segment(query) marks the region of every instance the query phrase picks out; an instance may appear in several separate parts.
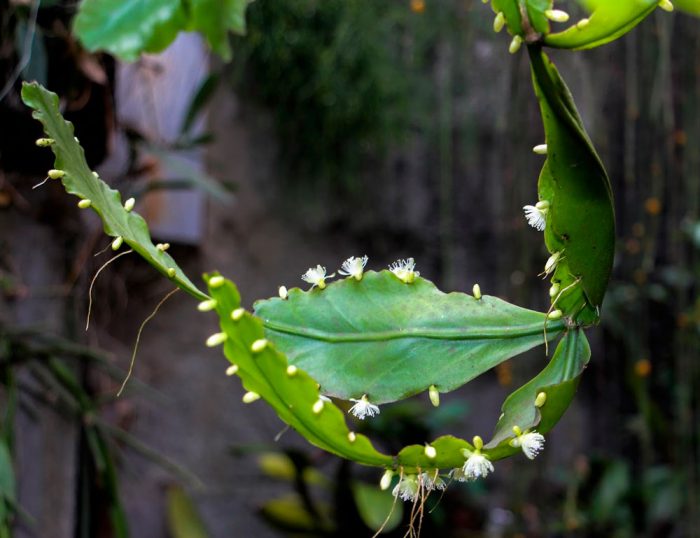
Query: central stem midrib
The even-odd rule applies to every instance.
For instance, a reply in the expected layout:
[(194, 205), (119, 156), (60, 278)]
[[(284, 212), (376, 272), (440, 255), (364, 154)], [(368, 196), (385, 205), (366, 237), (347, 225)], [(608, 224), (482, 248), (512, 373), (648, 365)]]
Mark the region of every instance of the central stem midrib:
[[(514, 327), (496, 327), (490, 328), (480, 327), (475, 329), (463, 328), (427, 329), (419, 328), (397, 329), (385, 331), (348, 333), (331, 333), (326, 331), (289, 325), (264, 319), (264, 327), (269, 330), (332, 343), (355, 342), (369, 342), (393, 340), (407, 338), (421, 338), (441, 340), (472, 340), (511, 339), (538, 334), (544, 334), (544, 323), (540, 322)], [(564, 329), (564, 324), (560, 320), (547, 325), (547, 334), (548, 340), (552, 339)]]

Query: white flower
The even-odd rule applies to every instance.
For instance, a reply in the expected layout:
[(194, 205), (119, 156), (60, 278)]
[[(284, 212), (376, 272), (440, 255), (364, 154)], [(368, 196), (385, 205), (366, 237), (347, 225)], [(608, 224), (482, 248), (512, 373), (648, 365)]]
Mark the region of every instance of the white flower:
[(364, 268), (369, 258), (365, 255), (362, 258), (352, 256), (343, 262), (341, 268), (338, 272), (339, 274), (352, 277), (359, 281), (362, 279)]
[(470, 452), (461, 470), (464, 477), (463, 481), (470, 481), (485, 477), (490, 473), (494, 472), (494, 467), (489, 459), (478, 451)]
[(408, 476), (403, 476), (394, 488), (392, 492), (393, 496), (399, 498), (404, 501), (413, 501), (418, 497), (419, 491), (419, 483), (417, 477), (413, 474)]
[(470, 481), (485, 477), (490, 473), (494, 471), (493, 465), (489, 459), (480, 452), (483, 447), (483, 442), (482, 438), (478, 436), (473, 437), (474, 450), (463, 449), (462, 454), (467, 458), (461, 470), (461, 478), (456, 478), (461, 481)]
[(523, 207), (528, 224), (539, 231), (544, 231), (546, 224), (546, 217), (549, 207), (549, 201), (540, 201), (535, 206), (527, 205)]
[(314, 268), (309, 268), (301, 277), (304, 281), (312, 284), (312, 289), (316, 286), (323, 290), (326, 286), (325, 279), (335, 276), (334, 274), (326, 276), (326, 268), (319, 264)]
[(362, 420), (367, 416), (373, 417), (379, 414), (380, 410), (378, 406), (370, 403), (366, 395), (363, 395), (361, 399), (357, 400), (352, 398), (349, 400), (356, 403), (350, 408), (349, 412), (358, 418)]
[(510, 445), (514, 447), (520, 447), (527, 458), (531, 460), (535, 458), (544, 448), (545, 439), (543, 435), (535, 431), (523, 433), (519, 427), (515, 426), (513, 428), (516, 437), (510, 440)]
[(467, 478), (463, 470), (463, 468), (453, 468), (449, 473), (450, 478), (459, 482), (465, 482), (469, 481), (469, 478)]
[(401, 259), (393, 263), (389, 267), (390, 271), (396, 275), (402, 282), (410, 284), (414, 281), (416, 277), (420, 276), (419, 272), (414, 271), (416, 263), (412, 257), (405, 260)]
[(422, 486), (427, 492), (430, 492), (436, 490), (442, 491), (446, 489), (447, 486), (443, 479), (434, 472), (432, 474), (425, 472), (420, 475), (419, 479)]

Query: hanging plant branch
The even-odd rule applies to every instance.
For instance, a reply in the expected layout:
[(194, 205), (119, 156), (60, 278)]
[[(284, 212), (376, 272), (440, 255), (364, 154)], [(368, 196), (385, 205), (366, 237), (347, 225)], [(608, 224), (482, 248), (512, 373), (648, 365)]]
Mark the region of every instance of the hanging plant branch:
[(76, 196), (80, 199), (78, 206), (85, 209), (92, 208), (102, 220), (105, 233), (115, 239), (111, 246), (117, 251), (124, 242), (155, 268), (180, 288), (199, 299), (206, 299), (207, 295), (197, 288), (183, 272), (171, 256), (166, 252), (164, 247), (153, 244), (147, 224), (144, 219), (133, 210), (134, 203), (133, 199), (122, 202), (121, 194), (107, 185), (88, 166), (83, 149), (74, 135), (74, 126), (62, 117), (59, 110), (59, 100), (56, 94), (47, 90), (37, 83), (24, 83), (22, 90), (22, 100), (33, 109), (33, 117), (41, 122), (48, 138), (40, 139), (37, 143), (50, 147), (55, 155), (55, 168), (48, 172), (49, 178), (60, 180), (68, 193)]

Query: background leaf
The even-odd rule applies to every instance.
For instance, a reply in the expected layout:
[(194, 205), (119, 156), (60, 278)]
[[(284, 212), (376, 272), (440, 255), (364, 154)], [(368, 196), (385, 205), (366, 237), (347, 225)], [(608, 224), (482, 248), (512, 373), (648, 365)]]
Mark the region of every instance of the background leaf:
[(203, 521), (192, 501), (181, 486), (174, 485), (167, 488), (167, 523), (169, 534), (172, 538), (208, 538), (209, 536)]
[(245, 33), (245, 13), (249, 0), (191, 0), (190, 8), (191, 12), (188, 29), (201, 32), (209, 44), (212, 50), (221, 56), (223, 60), (227, 61), (231, 59), (231, 49), (228, 38), (229, 30), (241, 35)]
[(158, 52), (165, 49), (185, 26), (186, 20), (181, 0), (83, 0), (74, 22), (73, 30), (84, 46), (90, 51), (105, 50), (124, 60), (133, 61), (143, 52)]
[(365, 524), (371, 529), (375, 531), (384, 525), (383, 532), (389, 532), (394, 529), (401, 523), (403, 515), (403, 502), (397, 502), (389, 490), (383, 491), (376, 486), (357, 481), (352, 484), (353, 496), (360, 516)]

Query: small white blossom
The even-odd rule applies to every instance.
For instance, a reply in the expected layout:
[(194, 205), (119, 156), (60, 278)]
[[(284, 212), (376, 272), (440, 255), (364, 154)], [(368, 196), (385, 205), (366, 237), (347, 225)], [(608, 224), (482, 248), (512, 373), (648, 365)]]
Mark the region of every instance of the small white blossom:
[(312, 289), (316, 286), (323, 290), (326, 286), (325, 279), (330, 278), (334, 276), (334, 274), (326, 275), (326, 268), (319, 264), (314, 268), (310, 268), (300, 277), (306, 282), (312, 284)]
[(539, 231), (544, 231), (546, 224), (546, 217), (549, 207), (549, 202), (545, 201), (540, 201), (535, 206), (527, 205), (523, 207), (528, 224)]
[(426, 492), (430, 492), (435, 490), (442, 491), (446, 489), (447, 485), (444, 480), (435, 473), (436, 472), (430, 473), (425, 472), (420, 475), (419, 480)]
[(338, 272), (339, 274), (352, 277), (359, 281), (362, 279), (364, 269), (369, 258), (365, 255), (362, 258), (352, 256), (343, 262), (341, 268)]
[(449, 472), (449, 476), (450, 478), (459, 482), (466, 482), (470, 480), (466, 476), (463, 470), (463, 468), (459, 467), (461, 468), (454, 468)]
[(463, 481), (468, 481), (475, 480), (479, 478), (483, 478), (494, 471), (494, 467), (489, 459), (478, 451), (470, 452), (461, 470), (464, 477)]
[(515, 426), (514, 425), (513, 430), (516, 436), (510, 441), (510, 445), (514, 447), (520, 447), (527, 458), (531, 460), (535, 458), (544, 448), (545, 439), (543, 435), (535, 431), (523, 433), (519, 427)]
[(456, 478), (461, 481), (470, 481), (485, 477), (494, 471), (493, 465), (487, 457), (480, 452), (483, 447), (483, 441), (481, 437), (477, 436), (473, 437), (474, 450), (463, 449), (462, 454), (467, 458), (461, 470), (461, 478)]
[(419, 272), (415, 271), (415, 262), (413, 257), (406, 259), (401, 259), (393, 263), (389, 267), (390, 271), (396, 275), (402, 282), (409, 284), (413, 282), (416, 277), (420, 276)]
[(404, 501), (413, 501), (419, 496), (419, 485), (418, 478), (414, 475), (407, 476), (403, 476), (394, 488), (392, 492), (393, 496), (399, 498)]
[(370, 403), (366, 395), (363, 395), (361, 399), (357, 400), (352, 398), (349, 400), (356, 403), (350, 408), (349, 412), (361, 420), (365, 420), (363, 419), (367, 416), (372, 417), (379, 414), (380, 410), (378, 406)]

